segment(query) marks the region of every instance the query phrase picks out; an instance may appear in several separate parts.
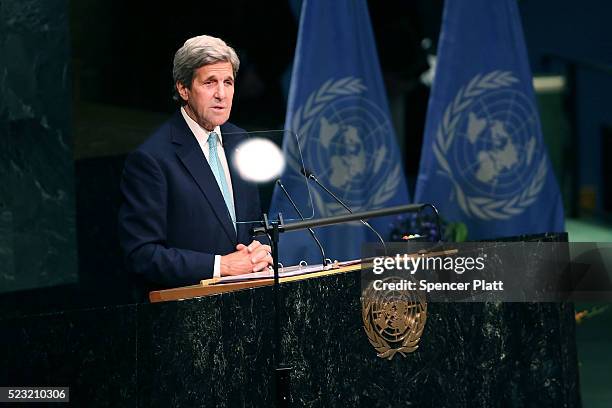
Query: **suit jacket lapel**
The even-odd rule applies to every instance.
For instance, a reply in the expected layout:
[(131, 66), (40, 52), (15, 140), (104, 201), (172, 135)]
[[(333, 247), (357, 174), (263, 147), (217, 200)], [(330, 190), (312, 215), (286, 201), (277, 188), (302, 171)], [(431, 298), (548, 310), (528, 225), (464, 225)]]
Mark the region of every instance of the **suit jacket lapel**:
[(230, 215), (219, 187), (210, 167), (197, 141), (179, 112), (175, 117), (172, 138), (172, 142), (177, 145), (176, 153), (197, 184), (204, 195), (211, 205), (221, 225), (232, 242), (236, 242), (236, 232), (233, 227)]
[[(234, 157), (235, 150), (239, 143), (246, 139), (240, 134), (234, 134), (226, 133), (226, 128), (223, 124), (221, 127), (221, 131), (223, 139), (223, 145), (229, 169), (232, 185), (236, 218), (237, 222), (244, 221), (253, 221), (248, 218), (248, 202), (249, 198), (245, 189), (245, 182), (240, 175), (233, 159)], [(248, 224), (239, 223), (237, 226), (238, 236), (241, 236), (240, 231), (245, 228), (249, 228)]]

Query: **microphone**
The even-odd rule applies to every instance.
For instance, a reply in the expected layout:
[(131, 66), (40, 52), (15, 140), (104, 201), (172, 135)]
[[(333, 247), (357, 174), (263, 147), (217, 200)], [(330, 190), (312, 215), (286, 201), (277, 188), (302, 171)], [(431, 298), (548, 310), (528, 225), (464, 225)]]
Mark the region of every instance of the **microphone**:
[[(292, 199), (285, 187), (282, 183), (280, 179), (277, 179), (276, 183), (280, 188), (288, 199), (294, 209), (302, 221), (305, 221), (305, 219), (300, 211)], [(310, 234), (314, 240), (320, 250), (323, 261), (323, 267), (327, 266), (327, 261), (324, 249), (322, 245), (316, 236), (312, 228), (307, 228)]]
[[(321, 183), (319, 181), (312, 171), (302, 166), (301, 172), (305, 177), (312, 180), (322, 189), (329, 195), (339, 204), (346, 209), (349, 213), (353, 214), (353, 211), (332, 192)], [(384, 241), (378, 232), (366, 221), (360, 219), (359, 221), (365, 226), (369, 228), (378, 238), (383, 246), (385, 253), (387, 253), (387, 249)]]

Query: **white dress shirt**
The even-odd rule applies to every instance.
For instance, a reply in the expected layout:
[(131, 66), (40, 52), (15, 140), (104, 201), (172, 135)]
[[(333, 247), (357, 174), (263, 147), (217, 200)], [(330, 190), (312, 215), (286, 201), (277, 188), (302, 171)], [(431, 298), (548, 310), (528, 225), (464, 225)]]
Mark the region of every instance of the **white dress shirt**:
[[(181, 113), (191, 131), (194, 135), (207, 161), (210, 163), (209, 154), (209, 146), (208, 139), (211, 132), (202, 127), (188, 115), (183, 107), (181, 107)], [(229, 168), (223, 146), (223, 140), (219, 125), (216, 126), (213, 131), (218, 135), (219, 141), (217, 148), (218, 157), (223, 168), (225, 177), (231, 198), (232, 203), (234, 203), (233, 191)], [(214, 277), (220, 277), (220, 263), (221, 255), (215, 255), (214, 268)]]

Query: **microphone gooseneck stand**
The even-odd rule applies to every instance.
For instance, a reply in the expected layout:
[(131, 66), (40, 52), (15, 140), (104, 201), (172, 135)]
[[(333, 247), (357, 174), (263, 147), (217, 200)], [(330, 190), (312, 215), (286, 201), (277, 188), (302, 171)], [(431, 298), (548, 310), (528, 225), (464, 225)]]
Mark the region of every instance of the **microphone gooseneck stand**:
[[(276, 183), (287, 198), (291, 205), (298, 215), (301, 220), (305, 221), (303, 215), (288, 192), (283, 184), (279, 178)], [(306, 228), (318, 247), (321, 254), (322, 260), (322, 264), (324, 267), (328, 265), (325, 252), (323, 247), (321, 243), (312, 229), (313, 228)]]
[(349, 214), (296, 222), (285, 224), (281, 212), (276, 221), (270, 221), (266, 213), (264, 215), (263, 226), (253, 228), (254, 235), (265, 234), (271, 237), (271, 246), (273, 262), (274, 276), (273, 294), (274, 298), (274, 330), (275, 336), (274, 349), (275, 379), (274, 377), (276, 407), (281, 408), (289, 407), (290, 401), (290, 380), (291, 368), (284, 363), (281, 347), (281, 328), (280, 321), (281, 301), (279, 284), (278, 245), (281, 233), (344, 223), (359, 220), (411, 212), (420, 212), (424, 207), (433, 206), (429, 204), (411, 204)]
[[(315, 184), (331, 197), (348, 212), (352, 214), (353, 213), (352, 209), (341, 200), (330, 190), (326, 186), (320, 182), (314, 173), (310, 170), (302, 166), (301, 172), (306, 178), (315, 182)], [(387, 250), (385, 242), (376, 229), (375, 229), (366, 221), (359, 219), (359, 221), (377, 236), (382, 245), (385, 255), (387, 254)]]

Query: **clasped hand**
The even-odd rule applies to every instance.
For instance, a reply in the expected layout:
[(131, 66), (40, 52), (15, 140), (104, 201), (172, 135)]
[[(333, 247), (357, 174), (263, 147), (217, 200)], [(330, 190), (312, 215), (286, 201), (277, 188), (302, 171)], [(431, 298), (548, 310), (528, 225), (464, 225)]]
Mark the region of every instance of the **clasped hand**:
[(273, 261), (270, 253), (271, 249), (269, 245), (264, 245), (255, 239), (247, 246), (239, 243), (236, 247), (236, 251), (230, 254), (221, 257), (220, 264), (221, 276), (236, 275), (244, 274), (261, 271), (268, 267), (268, 265), (272, 265)]

